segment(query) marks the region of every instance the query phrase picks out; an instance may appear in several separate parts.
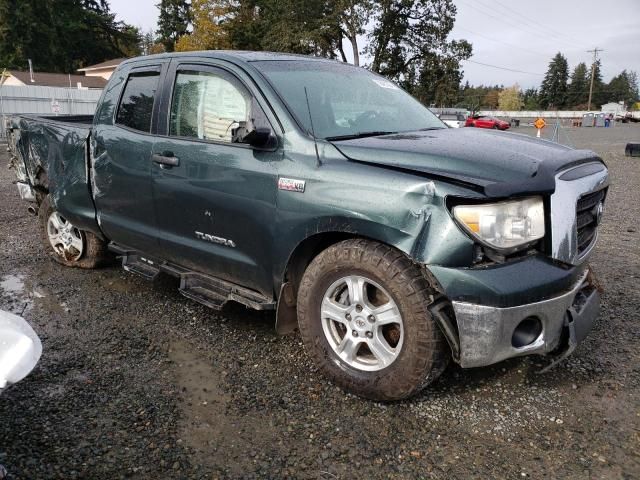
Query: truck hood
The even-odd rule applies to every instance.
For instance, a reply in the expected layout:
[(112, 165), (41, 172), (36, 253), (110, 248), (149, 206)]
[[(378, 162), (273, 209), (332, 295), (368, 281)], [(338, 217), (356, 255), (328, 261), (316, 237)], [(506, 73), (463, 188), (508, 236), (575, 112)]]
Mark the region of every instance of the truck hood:
[(540, 193), (552, 193), (555, 188), (555, 176), (558, 171), (579, 164), (602, 160), (593, 152), (586, 150), (577, 150), (551, 142), (537, 139), (526, 135), (468, 128), (411, 132), (331, 142), (344, 156), (353, 161), (406, 171), (418, 172), (470, 186), (488, 196), (494, 197)]

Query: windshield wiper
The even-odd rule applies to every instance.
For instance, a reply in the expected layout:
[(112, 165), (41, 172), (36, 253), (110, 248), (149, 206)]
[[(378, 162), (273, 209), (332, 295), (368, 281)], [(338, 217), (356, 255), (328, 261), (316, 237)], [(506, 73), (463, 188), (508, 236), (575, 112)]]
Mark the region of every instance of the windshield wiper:
[(353, 134), (337, 136), (326, 137), (325, 139), (329, 141), (344, 140), (363, 138), (375, 136), (387, 135), (396, 133), (398, 132), (386, 131), (372, 131), (368, 132), (360, 132)]
[(435, 130), (446, 129), (446, 127), (426, 127), (428, 128), (424, 128), (417, 130), (420, 131), (428, 131)]

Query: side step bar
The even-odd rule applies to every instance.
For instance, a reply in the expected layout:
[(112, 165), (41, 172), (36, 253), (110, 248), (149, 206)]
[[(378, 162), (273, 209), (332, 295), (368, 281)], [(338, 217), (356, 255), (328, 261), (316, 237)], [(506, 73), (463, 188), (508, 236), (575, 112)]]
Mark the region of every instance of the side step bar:
[(126, 271), (140, 275), (149, 280), (154, 280), (161, 271), (180, 279), (179, 292), (186, 297), (216, 310), (220, 310), (228, 301), (234, 301), (256, 310), (274, 310), (277, 302), (254, 291), (221, 279), (187, 269), (171, 263), (154, 259), (144, 256), (139, 252), (126, 248), (110, 242), (109, 249), (122, 258), (122, 266)]
[(149, 280), (154, 280), (160, 272), (160, 270), (154, 261), (153, 261), (134, 253), (135, 254), (125, 254), (122, 258), (122, 265), (125, 270), (132, 273), (135, 273)]

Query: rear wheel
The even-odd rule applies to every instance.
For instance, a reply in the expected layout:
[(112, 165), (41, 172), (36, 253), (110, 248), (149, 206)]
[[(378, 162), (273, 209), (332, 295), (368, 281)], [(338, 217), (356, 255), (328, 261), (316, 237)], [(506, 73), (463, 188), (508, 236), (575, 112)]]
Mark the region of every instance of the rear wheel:
[(81, 230), (74, 226), (59, 212), (55, 210), (50, 201), (49, 196), (45, 196), (39, 208), (39, 217), (43, 244), (53, 259), (62, 265), (89, 269), (98, 267), (107, 261), (109, 257), (106, 243), (90, 232)]
[(383, 244), (362, 240), (348, 240), (330, 247), (315, 258), (304, 273), (298, 296), (298, 316), (301, 334), (307, 351), (321, 371), (329, 378), (344, 389), (364, 397), (379, 400), (395, 400), (405, 398), (415, 393), (438, 377), (447, 365), (450, 355), (445, 339), (427, 310), (433, 291), (421, 271), (405, 255)]

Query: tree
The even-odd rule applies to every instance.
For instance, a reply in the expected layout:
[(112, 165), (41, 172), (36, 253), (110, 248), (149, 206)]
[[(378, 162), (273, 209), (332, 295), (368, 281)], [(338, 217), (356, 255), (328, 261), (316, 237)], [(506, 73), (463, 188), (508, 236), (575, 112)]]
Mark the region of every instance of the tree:
[[(460, 62), (471, 55), (471, 45), (464, 40), (447, 40), (453, 26), (456, 10), (452, 0), (339, 0), (193, 0), (191, 12), (193, 31), (180, 36), (175, 46), (179, 50), (226, 48), (245, 50), (266, 50), (322, 56), (347, 61), (343, 46), (345, 40), (352, 45), (355, 65), (361, 64), (360, 52), (372, 54), (373, 60), (369, 68), (398, 82), (425, 103), (451, 104), (459, 100), (459, 85), (462, 78)], [(371, 42), (364, 50), (358, 44), (358, 38), (365, 34), (365, 26), (370, 30), (366, 38)]]
[(587, 103), (588, 98), (589, 84), (588, 71), (585, 63), (581, 62), (574, 69), (571, 75), (571, 80), (568, 87), (567, 102), (567, 106), (574, 108), (577, 106)]
[(534, 88), (530, 88), (525, 91), (523, 95), (523, 99), (524, 109), (529, 111), (536, 110), (540, 109), (539, 96), (538, 90)]
[(141, 36), (140, 46), (139, 47), (142, 55), (149, 55), (153, 54), (162, 53), (165, 51), (163, 44), (158, 41), (153, 31), (151, 30)]
[(0, 0), (0, 63), (3, 67), (27, 69), (27, 59), (33, 59), (34, 70), (71, 73), (81, 67), (118, 57), (135, 55), (139, 53), (140, 36), (137, 29), (115, 20), (115, 15), (111, 13), (107, 2), (103, 0)]
[(496, 108), (498, 104), (498, 94), (503, 88), (501, 85), (489, 86), (482, 85), (478, 86), (470, 86), (467, 81), (464, 86), (460, 91), (458, 100), (456, 106), (465, 107), (471, 111), (476, 111), (482, 107), (487, 105), (491, 108)]
[(633, 71), (628, 71), (625, 69), (618, 75), (612, 78), (607, 87), (607, 91), (609, 99), (617, 102), (622, 101), (628, 106), (632, 105), (639, 100), (637, 74)]
[(506, 88), (499, 93), (498, 98), (499, 109), (505, 111), (517, 111), (522, 109), (523, 103), (522, 97), (519, 85), (516, 82), (512, 87)]
[(193, 0), (191, 6), (191, 14), (193, 26), (193, 30), (191, 34), (182, 35), (178, 40), (175, 47), (177, 51), (220, 49), (230, 48), (230, 44), (227, 32), (224, 27), (223, 23), (229, 16), (232, 8), (226, 0)]
[[(353, 51), (354, 65), (360, 66), (359, 51), (357, 36), (365, 34), (365, 27), (375, 6), (372, 0), (336, 0), (335, 8), (338, 13), (338, 23), (341, 29), (341, 33), (350, 43)], [(339, 47), (343, 61), (347, 61), (342, 48), (342, 40), (341, 37)]]
[(232, 49), (267, 50), (324, 56), (330, 58), (336, 58), (342, 33), (339, 23), (339, 13), (332, 8), (336, 1), (326, 1), (314, 0), (302, 2), (298, 0), (246, 0), (233, 3), (228, 16), (223, 25)]
[(497, 109), (499, 102), (499, 98), (500, 90), (496, 89), (493, 89), (488, 91), (485, 95), (482, 100), (481, 105), (490, 109)]
[(546, 74), (541, 86), (540, 93), (540, 103), (543, 108), (552, 108), (559, 109), (564, 107), (567, 102), (568, 61), (559, 51), (550, 63)]
[(416, 96), (424, 103), (428, 104), (452, 97), (452, 93), (458, 90), (461, 77), (460, 61), (471, 57), (472, 47), (466, 40), (449, 40), (448, 36), (453, 27), (457, 10), (452, 0), (377, 0), (372, 18), (373, 27), (368, 37), (369, 45), (365, 50), (372, 58), (370, 69), (400, 83), (403, 87)]
[(159, 8), (158, 28), (157, 33), (161, 42), (164, 46), (166, 51), (171, 52), (175, 50), (176, 43), (180, 37), (187, 34), (191, 18), (190, 13), (190, 4), (185, 0), (161, 0), (160, 4), (155, 5)]

